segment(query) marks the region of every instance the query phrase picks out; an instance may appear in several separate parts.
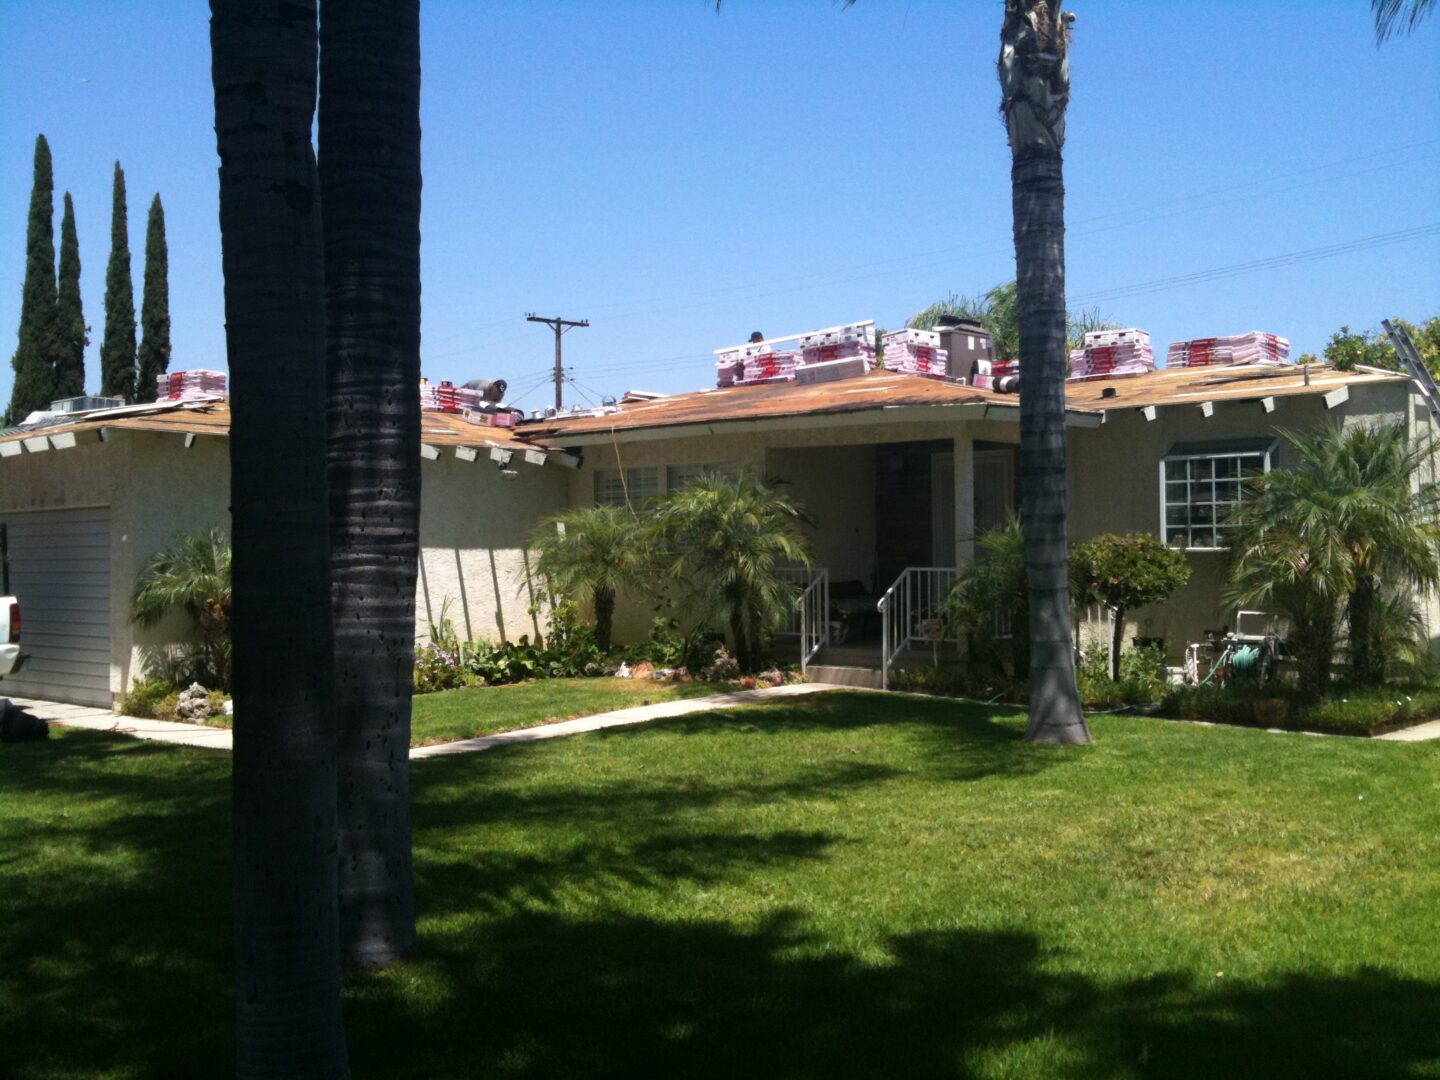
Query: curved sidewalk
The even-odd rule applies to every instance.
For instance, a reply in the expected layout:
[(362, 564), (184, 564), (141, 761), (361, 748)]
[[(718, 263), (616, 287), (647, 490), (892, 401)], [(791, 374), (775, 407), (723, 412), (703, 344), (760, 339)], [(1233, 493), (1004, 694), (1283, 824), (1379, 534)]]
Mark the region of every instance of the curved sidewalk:
[[(513, 743), (531, 742), (741, 705), (770, 698), (796, 696), (838, 689), (826, 684), (809, 683), (734, 692), (628, 708), (481, 737), (410, 748), (410, 760), (482, 751)], [(123, 716), (100, 708), (14, 697), (10, 699), (40, 718), (56, 724), (174, 744), (224, 750), (232, 750), (232, 729)]]

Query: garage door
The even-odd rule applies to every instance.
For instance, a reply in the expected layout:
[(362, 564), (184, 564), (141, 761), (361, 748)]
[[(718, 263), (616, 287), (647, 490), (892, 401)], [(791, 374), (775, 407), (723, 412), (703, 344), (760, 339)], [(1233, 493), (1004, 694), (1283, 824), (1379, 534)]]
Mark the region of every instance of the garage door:
[(113, 703), (110, 688), (110, 521), (108, 508), (95, 509), (48, 511), (0, 515), (0, 523), (5, 529), (11, 592), (19, 599), (22, 613), (22, 650), (31, 655), (20, 672), (0, 681), (0, 694), (108, 707)]

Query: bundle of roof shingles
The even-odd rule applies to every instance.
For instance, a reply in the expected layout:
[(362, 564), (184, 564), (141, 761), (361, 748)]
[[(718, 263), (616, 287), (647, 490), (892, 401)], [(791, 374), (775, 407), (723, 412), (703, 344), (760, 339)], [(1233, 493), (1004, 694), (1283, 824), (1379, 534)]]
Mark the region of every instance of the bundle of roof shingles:
[(1142, 374), (1154, 370), (1155, 362), (1149, 333), (1139, 327), (1086, 332), (1082, 337), (1082, 347), (1070, 352), (1070, 379), (1075, 380)]
[(1167, 367), (1181, 367), (1248, 364), (1265, 362), (1278, 363), (1288, 361), (1290, 341), (1274, 334), (1257, 331), (1242, 334), (1175, 342), (1170, 345), (1167, 356)]

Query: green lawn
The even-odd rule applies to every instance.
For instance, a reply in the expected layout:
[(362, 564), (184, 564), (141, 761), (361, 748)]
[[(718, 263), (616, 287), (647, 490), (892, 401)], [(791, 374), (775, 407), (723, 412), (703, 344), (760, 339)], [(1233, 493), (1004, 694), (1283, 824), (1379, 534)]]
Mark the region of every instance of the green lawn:
[[(1072, 751), (1025, 746), (1018, 715), (942, 701), (836, 693), (416, 764), (413, 772), (422, 951), (413, 962), (347, 982), (347, 1022), (356, 1076), (565, 1078), (896, 1077), (1440, 1077), (1440, 747), (1286, 735), (1122, 717), (1095, 717), (1096, 745)], [(45, 744), (0, 748), (0, 1074), (20, 1077), (225, 1076), (229, 1073), (227, 755), (70, 731)]]

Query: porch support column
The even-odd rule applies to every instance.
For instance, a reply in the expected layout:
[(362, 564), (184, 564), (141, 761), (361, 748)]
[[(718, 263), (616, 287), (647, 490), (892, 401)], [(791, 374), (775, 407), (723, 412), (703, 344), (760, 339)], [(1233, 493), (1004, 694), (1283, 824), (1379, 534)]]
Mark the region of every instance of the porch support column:
[(967, 431), (953, 439), (955, 528), (955, 567), (963, 567), (974, 559), (975, 509), (974, 450), (972, 436)]

